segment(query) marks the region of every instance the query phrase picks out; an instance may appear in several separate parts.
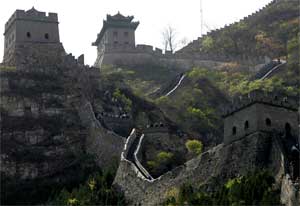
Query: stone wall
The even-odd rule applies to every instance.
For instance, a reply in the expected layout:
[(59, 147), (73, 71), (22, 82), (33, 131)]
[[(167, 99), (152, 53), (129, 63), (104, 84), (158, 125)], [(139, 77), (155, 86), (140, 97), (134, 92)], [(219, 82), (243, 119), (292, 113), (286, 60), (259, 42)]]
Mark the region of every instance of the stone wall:
[[(204, 184), (208, 184), (210, 188), (212, 188), (217, 185), (210, 184), (213, 180), (217, 180), (221, 184), (229, 179), (239, 175), (243, 175), (258, 168), (267, 167), (270, 158), (270, 149), (272, 146), (272, 135), (267, 133), (255, 133), (233, 143), (228, 145), (221, 144), (213, 148), (193, 159), (185, 163), (185, 164), (170, 171), (158, 178), (152, 181), (148, 180), (138, 176), (134, 165), (125, 160), (121, 160), (117, 174), (114, 181), (114, 185), (124, 192), (126, 198), (129, 202), (131, 204), (154, 205), (162, 203), (166, 198), (168, 191), (175, 187), (177, 188), (184, 183), (190, 183), (194, 186), (198, 186)], [(275, 165), (280, 164), (277, 159), (273, 159)], [(279, 152), (274, 150), (273, 150), (273, 152)]]
[(97, 57), (101, 60), (101, 64), (94, 64), (98, 66), (101, 65), (110, 65), (133, 66), (145, 64), (154, 62), (170, 68), (173, 67), (180, 68), (184, 70), (187, 70), (195, 66), (214, 67), (221, 64), (222, 62), (239, 61), (245, 64), (249, 64), (253, 65), (260, 64), (264, 63), (264, 57), (253, 57), (249, 58), (241, 56), (239, 57), (231, 57), (229, 56), (215, 55), (197, 54), (189, 55), (182, 53), (174, 53), (176, 54), (168, 53), (162, 53), (162, 49), (153, 49), (153, 47), (148, 45), (138, 45), (134, 48), (129, 46), (117, 47), (106, 48), (101, 57)]
[(225, 109), (224, 130), (224, 143), (227, 144), (238, 139), (243, 137), (256, 131), (271, 131), (275, 130), (278, 132), (284, 133), (288, 124), (291, 128), (291, 134), (296, 137), (298, 133), (298, 112), (297, 114), (298, 103), (295, 98), (283, 96), (283, 95), (271, 93), (266, 93), (262, 91), (254, 91), (249, 94), (236, 99), (230, 107)]
[(96, 118), (93, 111), (92, 107), (90, 103), (86, 101), (87, 102), (82, 102), (79, 114), (81, 120), (83, 125), (87, 127), (89, 132), (89, 136), (86, 140), (86, 151), (96, 156), (97, 163), (100, 167), (104, 168), (112, 164), (113, 161), (118, 162), (125, 142), (125, 138), (118, 135), (111, 131), (104, 129), (100, 122)]
[(282, 181), (281, 190), (281, 195), (280, 200), (281, 198), (281, 203), (287, 206), (298, 206), (300, 203), (300, 196), (299, 183), (297, 184), (293, 183), (288, 173), (283, 177)]
[(59, 44), (60, 42), (58, 24), (58, 18), (56, 13), (49, 13), (47, 16), (45, 12), (39, 12), (33, 8), (27, 11), (21, 10), (16, 10), (14, 14), (10, 18), (5, 25), (5, 32), (4, 55), (3, 62), (8, 62), (7, 57), (10, 57), (9, 53), (14, 52), (16, 46), (21, 43), (45, 43), (49, 44), (49, 43), (53, 44), (54, 43)]

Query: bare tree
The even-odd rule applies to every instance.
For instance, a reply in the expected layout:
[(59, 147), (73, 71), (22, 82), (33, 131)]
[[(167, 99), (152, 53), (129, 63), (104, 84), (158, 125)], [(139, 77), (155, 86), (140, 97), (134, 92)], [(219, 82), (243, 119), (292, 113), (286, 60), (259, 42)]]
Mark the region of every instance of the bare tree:
[(189, 43), (189, 39), (186, 37), (184, 37), (178, 42), (177, 47), (179, 49), (180, 49), (184, 47)]
[(163, 38), (163, 42), (165, 50), (169, 50), (173, 53), (177, 46), (176, 39), (177, 34), (175, 29), (171, 26), (169, 25), (163, 30), (162, 34)]

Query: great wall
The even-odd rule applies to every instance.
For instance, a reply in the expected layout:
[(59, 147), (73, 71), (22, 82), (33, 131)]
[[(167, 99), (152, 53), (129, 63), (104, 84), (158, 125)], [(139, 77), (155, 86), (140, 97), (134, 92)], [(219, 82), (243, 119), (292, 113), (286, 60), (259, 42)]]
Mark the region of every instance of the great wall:
[[(74, 159), (65, 159), (67, 155), (85, 152), (95, 155), (97, 164), (104, 167), (110, 164), (114, 157), (120, 162), (114, 182), (114, 186), (124, 192), (126, 199), (131, 204), (154, 205), (162, 203), (170, 190), (184, 183), (190, 183), (194, 186), (206, 185), (208, 190), (213, 190), (215, 180), (222, 182), (256, 169), (267, 168), (271, 170), (281, 188), (281, 200), (283, 204), (292, 205), (299, 205), (299, 185), (296, 181), (295, 168), (290, 168), (290, 163), (288, 151), (285, 141), (298, 134), (298, 100), (275, 93), (271, 94), (257, 91), (233, 100), (231, 105), (224, 111), (224, 142), (201, 154), (182, 165), (171, 170), (157, 178), (153, 178), (142, 164), (142, 153), (146, 140), (158, 134), (165, 135), (170, 132), (168, 124), (164, 122), (154, 122), (132, 130), (131, 134), (126, 139), (111, 131), (114, 124), (132, 127), (132, 117), (126, 113), (114, 113), (95, 109), (88, 98), (91, 83), (100, 79), (100, 68), (85, 66), (83, 54), (77, 59), (71, 54), (66, 54), (60, 42), (41, 44), (36, 39), (31, 42), (23, 42), (19, 39), (15, 39), (14, 45), (6, 49), (4, 61), (4, 65), (17, 65), (13, 72), (1, 71), (1, 87), (2, 91), (1, 102), (1, 124), (6, 121), (12, 123), (8, 130), (4, 132), (4, 140), (8, 146), (21, 143), (34, 151), (38, 148), (46, 158), (46, 162), (18, 164), (12, 160), (9, 154), (11, 147), (6, 147), (1, 156), (1, 171), (12, 177), (21, 174), (20, 179), (25, 180), (33, 180), (38, 177), (47, 177), (66, 170), (78, 161)], [(139, 64), (157, 59), (167, 65), (179, 65), (184, 69), (193, 65), (216, 64), (220, 61), (228, 61), (232, 57), (198, 55), (192, 57), (184, 53), (168, 53), (163, 54), (161, 50), (145, 45), (138, 45), (134, 47), (106, 47), (105, 51), (108, 58), (101, 63)], [(36, 119), (41, 121), (40, 117), (50, 118), (65, 115), (73, 118), (69, 128), (61, 133), (51, 137), (43, 128), (31, 128), (25, 132), (15, 131), (11, 132), (11, 126), (18, 122), (25, 122), (31, 119)], [(32, 96), (26, 96), (25, 90), (34, 88), (39, 80), (27, 78), (29, 74), (38, 75), (34, 72), (41, 72), (41, 76), (68, 77), (69, 81), (50, 82), (61, 86), (59, 94), (47, 92), (40, 97), (37, 93)], [(240, 56), (241, 61), (257, 64), (265, 61), (263, 57), (252, 58)], [(44, 105), (47, 99), (60, 100), (63, 107), (53, 104), (48, 107)], [(32, 10), (27, 14), (36, 15), (37, 19), (46, 18), (45, 13)], [(56, 145), (42, 145), (47, 139), (60, 144)], [(262, 78), (279, 64), (268, 68)], [(11, 18), (6, 29), (11, 29), (12, 22)], [(11, 43), (11, 34), (7, 34), (7, 41)], [(21, 15), (25, 11), (19, 11), (12, 16)], [(55, 23), (55, 14), (49, 14), (52, 19)], [(110, 129), (104, 128), (102, 121), (108, 125)], [(180, 85), (183, 75), (174, 89)], [(276, 2), (272, 1), (266, 8)], [(19, 78), (13, 79), (14, 75)], [(285, 119), (280, 118), (285, 115)]]
[[(206, 187), (209, 191), (213, 190), (213, 181), (223, 182), (229, 178), (262, 168), (268, 168), (280, 183), (283, 179), (281, 198), (282, 202), (288, 205), (297, 205), (299, 201), (299, 184), (295, 181), (295, 177), (291, 178), (291, 172), (295, 175), (295, 170), (290, 168), (289, 160), (289, 155), (286, 148), (286, 139), (292, 138), (289, 135), (297, 136), (298, 121), (297, 118), (297, 109), (298, 105), (295, 99), (288, 98), (277, 94), (271, 94), (255, 91), (244, 97), (234, 103), (238, 107), (232, 107), (230, 111), (227, 110), (226, 115), (232, 115), (231, 112), (237, 112), (247, 119), (249, 132), (236, 135), (230, 133), (227, 137), (226, 130), (231, 129), (232, 125), (231, 120), (225, 115), (224, 143), (217, 146), (203, 153), (195, 158), (155, 179), (150, 175), (140, 163), (141, 161), (137, 158), (133, 158), (133, 154), (138, 156), (143, 145), (142, 140), (145, 134), (137, 133), (135, 128), (127, 139), (120, 160), (120, 164), (114, 182), (115, 187), (119, 188), (125, 195), (130, 204), (145, 205), (143, 204), (152, 205), (160, 204), (167, 198), (169, 191), (185, 183), (206, 185)], [(257, 115), (262, 116), (266, 115), (274, 120), (279, 111), (275, 111), (277, 107), (281, 108), (292, 108), (291, 116), (282, 122), (274, 122), (270, 128), (264, 127), (257, 128), (252, 126), (256, 122), (260, 122), (259, 117), (243, 115), (243, 112), (250, 108), (252, 104), (256, 106), (265, 106), (264, 110), (270, 109), (274, 110), (267, 113), (258, 112)], [(287, 110), (282, 110), (282, 115), (286, 116), (290, 111)], [(244, 121), (241, 120), (242, 127), (238, 126), (239, 129), (244, 126)]]
[[(102, 65), (133, 66), (140, 66), (146, 63), (154, 63), (165, 66), (169, 68), (175, 67), (180, 68), (184, 71), (196, 66), (197, 67), (201, 66), (213, 68), (217, 65), (219, 65), (223, 62), (229, 62), (233, 61), (253, 67), (253, 70), (259, 70), (265, 63), (269, 63), (270, 59), (264, 56), (246, 55), (235, 55), (216, 53), (207, 53), (200, 51), (200, 48), (203, 40), (210, 36), (218, 36), (220, 32), (229, 31), (232, 27), (236, 26), (242, 22), (249, 22), (254, 21), (268, 11), (269, 8), (289, 0), (274, 0), (257, 11), (239, 21), (236, 22), (219, 29), (213, 30), (193, 41), (175, 53), (168, 51), (163, 52), (161, 48), (155, 48), (149, 45), (135, 45), (135, 41), (122, 43), (123, 39), (119, 41), (118, 36), (113, 40), (103, 41), (105, 40), (98, 39), (93, 45), (98, 47), (98, 56), (94, 66), (101, 67)], [(112, 35), (108, 28), (110, 27), (103, 27), (101, 31), (101, 38), (104, 38), (107, 31), (111, 35)], [(127, 17), (122, 16), (121, 14), (109, 17), (112, 17), (118, 16), (113, 21), (125, 21)], [(109, 18), (105, 23), (109, 24)], [(115, 29), (119, 28), (115, 24)], [(126, 30), (123, 25), (122, 30)], [(133, 15), (130, 20), (130, 22), (133, 18)], [(259, 67), (254, 69), (255, 66)]]

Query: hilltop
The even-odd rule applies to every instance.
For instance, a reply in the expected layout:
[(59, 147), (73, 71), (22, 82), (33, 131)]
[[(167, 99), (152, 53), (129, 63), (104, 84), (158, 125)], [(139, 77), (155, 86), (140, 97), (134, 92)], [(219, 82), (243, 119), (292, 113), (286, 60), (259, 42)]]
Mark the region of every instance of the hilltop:
[(220, 54), (221, 55), (233, 55), (237, 57), (241, 55), (251, 56), (253, 57), (258, 55), (265, 56), (272, 58), (275, 58), (288, 55), (287, 49), (294, 39), (298, 34), (299, 16), (299, 2), (293, 0), (283, 1), (275, 1), (277, 0), (271, 2), (263, 8), (240, 21), (229, 25), (223, 28), (212, 31), (189, 44), (178, 52), (181, 53), (198, 53), (212, 55)]

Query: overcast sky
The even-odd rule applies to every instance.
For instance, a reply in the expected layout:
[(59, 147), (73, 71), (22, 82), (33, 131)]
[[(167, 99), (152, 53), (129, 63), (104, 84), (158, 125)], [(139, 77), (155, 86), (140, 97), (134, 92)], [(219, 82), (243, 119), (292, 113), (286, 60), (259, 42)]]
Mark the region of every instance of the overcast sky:
[[(11, 0), (7, 1), (1, 0), (0, 9), (0, 17), (1, 33), (4, 34), (4, 26), (6, 22), (16, 9), (28, 10), (34, 6), (38, 11), (53, 12), (58, 13), (59, 20), (60, 38), (66, 51), (73, 54), (77, 57), (82, 54), (85, 54), (86, 63), (92, 65), (96, 58), (96, 47), (92, 47), (91, 43), (96, 40), (97, 34), (101, 29), (103, 21), (107, 14), (115, 14), (119, 11), (125, 15), (134, 15), (136, 21), (140, 21), (140, 24), (136, 31), (136, 43), (152, 45), (156, 47), (162, 48), (162, 34), (163, 29), (166, 25), (170, 25), (176, 29), (178, 40), (185, 38), (191, 41), (200, 36), (200, 0), (103, 0)], [(212, 29), (221, 27), (234, 22), (254, 12), (272, 0), (203, 0), (203, 13), (205, 25)], [(4, 43), (3, 35), (1, 35), (0, 42), (0, 62), (2, 62)], [(209, 29), (205, 27), (204, 34)]]

